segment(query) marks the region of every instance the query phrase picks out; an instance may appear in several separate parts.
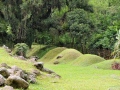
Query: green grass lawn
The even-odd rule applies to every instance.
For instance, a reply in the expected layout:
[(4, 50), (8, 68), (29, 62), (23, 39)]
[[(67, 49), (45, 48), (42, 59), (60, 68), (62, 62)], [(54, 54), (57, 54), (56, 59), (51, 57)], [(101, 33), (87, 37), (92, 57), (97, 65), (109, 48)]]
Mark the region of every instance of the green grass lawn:
[[(109, 90), (109, 88), (116, 88), (110, 90), (118, 90), (120, 89), (116, 89), (120, 87), (120, 71), (118, 70), (106, 70), (95, 68), (88, 66), (90, 67), (83, 67), (67, 64), (61, 64), (55, 65), (47, 63), (44, 63), (45, 67), (50, 69), (54, 71), (62, 77), (60, 79), (49, 77), (48, 75), (44, 76), (45, 74), (38, 77), (37, 78), (37, 83), (35, 84), (30, 84), (28, 90)], [(25, 70), (31, 71), (30, 70), (34, 69), (34, 68), (31, 63), (14, 58), (8, 55), (4, 49), (0, 48), (0, 63), (6, 63), (11, 66), (14, 65), (16, 65), (21, 68)]]
[[(60, 75), (61, 75), (62, 78), (60, 80), (51, 78), (42, 78), (42, 80), (39, 76), (38, 81), (38, 85), (31, 85), (30, 88), (33, 88), (29, 90), (39, 90), (37, 89), (42, 90), (107, 90), (112, 87), (116, 87), (116, 89), (119, 85), (120, 87), (120, 72), (116, 70), (106, 70), (98, 69), (87, 67), (72, 66), (67, 64), (63, 64), (55, 65), (46, 64), (45, 66), (51, 69), (52, 70), (53, 70)], [(54, 83), (53, 82), (54, 80), (58, 82)]]

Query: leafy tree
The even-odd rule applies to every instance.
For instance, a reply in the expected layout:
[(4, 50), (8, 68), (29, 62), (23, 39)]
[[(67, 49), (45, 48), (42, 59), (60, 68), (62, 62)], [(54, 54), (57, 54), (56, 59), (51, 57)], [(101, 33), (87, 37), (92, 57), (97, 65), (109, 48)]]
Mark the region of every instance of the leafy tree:
[(92, 6), (88, 4), (89, 2), (89, 0), (67, 0), (69, 1), (68, 6), (70, 7), (70, 11), (71, 10), (78, 8), (84, 9), (86, 11), (93, 12), (93, 10)]
[(113, 50), (114, 46), (113, 48), (113, 45), (115, 42), (116, 41), (115, 36), (117, 31), (116, 27), (110, 26), (112, 27), (110, 27), (104, 32), (94, 34), (96, 33), (94, 33), (93, 37), (92, 35), (91, 44), (92, 48), (106, 49)]
[[(26, 0), (28, 1), (24, 0), (19, 0), (15, 1), (11, 0), (7, 1), (8, 0), (5, 0), (1, 2), (4, 8), (4, 15), (2, 16), (6, 16), (5, 18), (9, 25), (11, 26), (11, 30), (12, 32), (16, 37), (12, 37), (15, 39), (13, 39), (15, 43), (19, 43), (24, 42), (30, 45), (29, 46), (30, 48), (33, 41), (34, 37), (33, 37), (35, 33), (33, 33), (35, 29), (36, 30), (40, 31), (43, 30), (44, 26), (41, 22), (43, 20), (49, 17), (51, 13), (52, 9), (57, 8), (60, 10), (61, 7), (60, 2), (59, 0), (38, 0), (40, 1), (36, 0)], [(28, 36), (32, 35), (30, 34), (33, 34), (32, 37), (28, 37)], [(32, 39), (29, 39), (30, 38)]]
[(59, 37), (59, 45), (62, 46), (70, 47), (71, 41), (71, 39), (72, 41), (71, 36), (69, 32), (64, 33), (66, 34), (61, 34)]
[(93, 24), (92, 23), (90, 20), (88, 15), (90, 14), (88, 13), (82, 9), (76, 9), (72, 11), (67, 13), (67, 20), (69, 27), (70, 33), (72, 38), (72, 42), (70, 43), (72, 43), (72, 47), (76, 48), (75, 47), (75, 44), (79, 44), (79, 46), (81, 46), (82, 51), (85, 52), (86, 52), (85, 49), (87, 49), (86, 45), (87, 41), (87, 37), (89, 37), (93, 31), (95, 29), (91, 29)]

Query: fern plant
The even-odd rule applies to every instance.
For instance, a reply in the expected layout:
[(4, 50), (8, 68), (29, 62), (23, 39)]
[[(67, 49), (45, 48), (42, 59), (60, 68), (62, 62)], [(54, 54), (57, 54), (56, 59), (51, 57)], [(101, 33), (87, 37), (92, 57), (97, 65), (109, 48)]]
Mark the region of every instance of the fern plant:
[(24, 43), (17, 43), (14, 47), (14, 54), (21, 56), (27, 57), (26, 56), (26, 54), (29, 48), (28, 45), (27, 45)]

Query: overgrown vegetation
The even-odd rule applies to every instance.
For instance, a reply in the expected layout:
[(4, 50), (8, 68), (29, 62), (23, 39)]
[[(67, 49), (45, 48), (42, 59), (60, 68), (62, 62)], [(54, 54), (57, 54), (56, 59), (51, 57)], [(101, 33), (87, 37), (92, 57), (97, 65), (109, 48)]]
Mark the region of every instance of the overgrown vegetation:
[[(103, 0), (99, 1), (93, 0), (74, 0), (76, 1), (70, 0), (48, 0), (50, 1), (42, 0), (39, 1), (35, 0), (34, 1), (30, 0), (24, 1), (26, 0), (12, 1), (2, 0), (0, 3), (0, 44), (7, 44), (7, 46), (14, 47), (12, 46), (18, 43), (26, 43), (31, 49), (31, 46), (33, 42), (41, 44), (60, 46), (68, 47), (77, 49), (83, 53), (96, 53), (94, 54), (103, 53), (98, 51), (99, 49), (103, 50), (105, 49), (111, 51), (109, 52), (113, 52), (114, 48), (113, 45), (116, 41), (116, 40), (115, 36), (118, 31), (120, 28), (119, 16), (120, 10), (119, 0)], [(96, 52), (91, 52), (94, 50)]]
[(29, 49), (28, 45), (27, 45), (24, 43), (17, 43), (14, 47), (13, 54), (16, 54), (17, 55), (26, 57), (27, 52)]
[[(43, 73), (37, 77), (37, 83), (30, 85), (29, 90), (89, 90), (115, 90), (120, 88), (119, 77), (120, 77), (119, 73), (120, 67), (120, 26), (120, 0), (0, 0), (0, 46), (5, 45), (13, 49), (14, 45), (15, 47), (13, 53), (22, 56), (24, 56), (26, 61), (21, 61), (20, 58), (12, 56), (12, 54), (9, 55), (3, 48), (0, 48), (0, 63), (6, 63), (11, 66), (12, 65), (16, 65), (21, 68), (28, 71), (35, 69), (32, 64), (27, 61), (32, 56), (37, 56), (40, 58), (38, 61), (45, 61), (45, 66), (53, 70), (57, 73), (62, 77), (61, 79), (55, 78), (53, 74), (53, 76), (49, 76), (48, 74), (44, 76)], [(108, 59), (112, 57), (115, 59), (105, 60), (104, 58)], [(36, 43), (40, 45), (33, 45), (33, 43)], [(27, 52), (29, 47), (29, 53)], [(74, 49), (68, 49), (72, 47)], [(89, 52), (91, 54), (85, 54)], [(92, 55), (96, 53), (98, 55)], [(112, 56), (110, 55), (113, 51)], [(57, 65), (53, 65), (56, 63)]]

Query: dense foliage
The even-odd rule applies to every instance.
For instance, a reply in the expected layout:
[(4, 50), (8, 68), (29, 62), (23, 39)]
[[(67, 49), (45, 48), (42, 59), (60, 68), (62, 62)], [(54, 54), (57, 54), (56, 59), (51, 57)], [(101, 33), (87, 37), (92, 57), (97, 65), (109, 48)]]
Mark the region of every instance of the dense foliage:
[(10, 46), (13, 46), (14, 44), (21, 43), (25, 43), (31, 48), (32, 43), (35, 42), (35, 43), (51, 45), (62, 46), (68, 47), (75, 48), (79, 50), (84, 53), (93, 53), (92, 50), (104, 49), (112, 51), (114, 50), (114, 45), (116, 41), (116, 35), (118, 31), (120, 28), (120, 20), (119, 22), (120, 14), (120, 5), (119, 0), (8, 0), (1, 0), (0, 3), (0, 44), (6, 44)]

